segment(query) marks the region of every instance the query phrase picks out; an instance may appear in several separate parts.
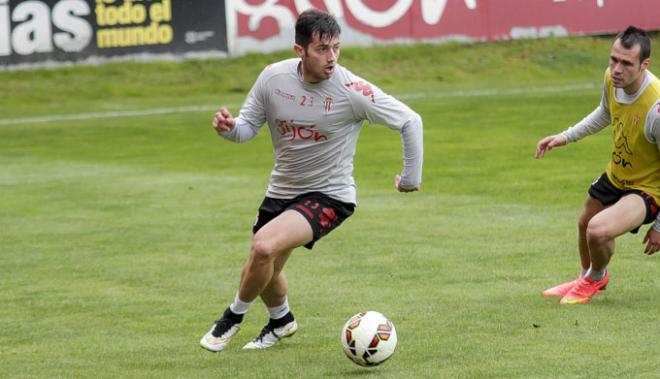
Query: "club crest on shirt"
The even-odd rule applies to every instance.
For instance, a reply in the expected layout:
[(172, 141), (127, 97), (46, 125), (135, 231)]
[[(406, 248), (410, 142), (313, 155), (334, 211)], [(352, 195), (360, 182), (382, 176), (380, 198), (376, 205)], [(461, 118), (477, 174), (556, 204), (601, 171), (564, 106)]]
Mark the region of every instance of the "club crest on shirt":
[(640, 117), (638, 113), (635, 113), (633, 117), (633, 126), (635, 126), (635, 127), (639, 124), (640, 120)]
[(323, 102), (324, 106), (324, 109), (326, 113), (330, 112), (331, 109), (334, 101), (332, 96), (326, 96)]

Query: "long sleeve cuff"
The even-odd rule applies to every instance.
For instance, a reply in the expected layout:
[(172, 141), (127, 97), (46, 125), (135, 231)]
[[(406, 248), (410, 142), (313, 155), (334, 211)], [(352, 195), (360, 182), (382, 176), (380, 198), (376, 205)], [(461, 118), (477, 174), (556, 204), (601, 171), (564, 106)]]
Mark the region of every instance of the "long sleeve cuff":
[(421, 117), (417, 114), (401, 129), (401, 136), (403, 148), (403, 170), (401, 176), (401, 181), (400, 186), (403, 188), (415, 188), (421, 186), (422, 176), (423, 154), (423, 125)]

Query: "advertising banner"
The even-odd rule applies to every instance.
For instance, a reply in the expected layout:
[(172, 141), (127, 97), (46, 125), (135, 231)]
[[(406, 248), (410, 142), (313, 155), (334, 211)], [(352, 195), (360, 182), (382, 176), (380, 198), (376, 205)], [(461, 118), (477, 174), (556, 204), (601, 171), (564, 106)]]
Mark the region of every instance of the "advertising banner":
[(134, 57), (182, 57), (211, 55), (226, 56), (227, 50), (225, 7), (224, 1), (214, 0), (0, 0), (0, 66), (4, 66), (51, 62), (89, 62), (111, 58)]
[(227, 2), (227, 16), (230, 51), (233, 55), (249, 51), (266, 51), (290, 48), (293, 43), (294, 24), (298, 14), (304, 10), (313, 7), (331, 12), (342, 22), (342, 44), (367, 44), (410, 41), (434, 41), (450, 39), (468, 41), (479, 41), (573, 35), (614, 33), (633, 25), (650, 30), (660, 30), (660, 18), (658, 14), (659, 0), (232, 0)]

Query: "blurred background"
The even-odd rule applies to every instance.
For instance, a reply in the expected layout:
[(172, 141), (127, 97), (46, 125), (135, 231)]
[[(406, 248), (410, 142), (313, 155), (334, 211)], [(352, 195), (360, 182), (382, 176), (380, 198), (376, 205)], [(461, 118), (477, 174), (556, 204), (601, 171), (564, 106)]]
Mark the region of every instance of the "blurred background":
[(298, 14), (307, 8), (314, 7), (334, 13), (343, 26), (342, 41), (344, 46), (455, 40), (467, 42), (615, 33), (632, 23), (648, 30), (660, 29), (656, 0), (362, 0), (130, 0), (2, 0), (0, 4), (0, 66), (5, 67), (19, 67), (36, 64), (52, 64), (68, 62), (97, 62), (112, 59), (171, 59), (234, 56), (251, 52), (267, 52), (291, 48), (293, 37), (293, 27)]

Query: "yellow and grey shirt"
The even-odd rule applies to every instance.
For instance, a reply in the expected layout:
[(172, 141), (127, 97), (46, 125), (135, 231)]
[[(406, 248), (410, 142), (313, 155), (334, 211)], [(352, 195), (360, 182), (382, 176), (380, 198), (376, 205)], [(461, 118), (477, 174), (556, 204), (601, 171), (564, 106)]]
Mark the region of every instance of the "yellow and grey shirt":
[[(634, 189), (643, 191), (652, 196), (660, 205), (660, 80), (647, 69), (645, 79), (639, 90), (634, 94), (627, 94), (620, 88), (612, 86), (609, 68), (605, 74), (603, 93), (600, 105), (589, 115), (574, 126), (561, 133), (570, 142), (575, 142), (608, 126), (612, 127), (613, 138), (612, 153), (606, 171), (609, 179), (617, 187), (623, 190)], [(653, 227), (660, 232), (660, 214)]]

